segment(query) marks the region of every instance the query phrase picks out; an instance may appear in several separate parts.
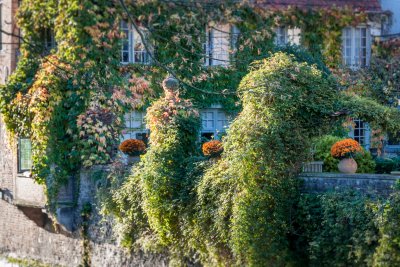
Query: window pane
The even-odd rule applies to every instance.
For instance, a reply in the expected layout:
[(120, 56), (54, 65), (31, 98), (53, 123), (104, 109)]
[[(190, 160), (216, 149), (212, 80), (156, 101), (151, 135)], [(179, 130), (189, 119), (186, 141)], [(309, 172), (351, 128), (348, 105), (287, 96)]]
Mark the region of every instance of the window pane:
[(353, 138), (363, 146), (367, 145), (366, 144), (367, 125), (365, 122), (358, 119), (354, 119), (353, 122), (354, 122), (354, 126), (353, 133), (354, 133)]
[(211, 35), (211, 43), (210, 45), (213, 65), (229, 65), (230, 53), (229, 54), (231, 42), (230, 35), (230, 27), (229, 23), (224, 25), (217, 25), (212, 28)]
[(25, 171), (30, 170), (32, 166), (31, 143), (30, 139), (25, 138), (21, 138), (19, 144), (19, 161), (20, 171)]

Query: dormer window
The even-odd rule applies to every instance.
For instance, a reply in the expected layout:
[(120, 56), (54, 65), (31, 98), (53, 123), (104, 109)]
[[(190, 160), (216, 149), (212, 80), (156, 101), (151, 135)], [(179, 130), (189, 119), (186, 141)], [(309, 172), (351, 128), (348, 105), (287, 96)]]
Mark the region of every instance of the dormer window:
[[(131, 63), (150, 64), (150, 57), (148, 52), (147, 52), (140, 36), (133, 26), (125, 21), (121, 21), (121, 30), (123, 34), (121, 53), (121, 62), (126, 64)], [(144, 28), (142, 32), (146, 32)]]
[(220, 24), (208, 27), (207, 32), (207, 40), (205, 45), (206, 55), (205, 64), (208, 66), (229, 66), (232, 54), (236, 46), (237, 39), (239, 34), (239, 30), (235, 27), (229, 24)]
[(284, 46), (288, 44), (296, 45), (300, 45), (300, 37), (301, 31), (300, 29), (295, 27), (291, 28), (292, 27), (280, 26), (282, 27), (277, 27), (275, 31), (276, 34), (275, 39), (275, 44), (279, 46)]
[(370, 29), (367, 27), (347, 27), (343, 29), (342, 36), (342, 50), (343, 64), (351, 68), (357, 68), (369, 66), (370, 57), (371, 49), (371, 44)]

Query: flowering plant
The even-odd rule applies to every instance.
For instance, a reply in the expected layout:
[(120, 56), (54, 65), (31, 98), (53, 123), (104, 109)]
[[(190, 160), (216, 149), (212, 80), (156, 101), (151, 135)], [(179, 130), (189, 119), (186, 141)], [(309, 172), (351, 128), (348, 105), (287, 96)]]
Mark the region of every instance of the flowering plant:
[(132, 156), (137, 156), (141, 155), (145, 151), (146, 147), (144, 142), (141, 140), (133, 139), (129, 139), (122, 142), (119, 147), (119, 150), (125, 154)]
[(214, 157), (216, 157), (220, 155), (223, 151), (223, 147), (221, 141), (217, 140), (213, 140), (205, 143), (202, 146), (202, 151), (205, 156)]
[(352, 158), (357, 153), (359, 153), (363, 151), (361, 145), (356, 141), (353, 139), (349, 138), (336, 142), (331, 148), (331, 155), (335, 158), (343, 159), (344, 158)]

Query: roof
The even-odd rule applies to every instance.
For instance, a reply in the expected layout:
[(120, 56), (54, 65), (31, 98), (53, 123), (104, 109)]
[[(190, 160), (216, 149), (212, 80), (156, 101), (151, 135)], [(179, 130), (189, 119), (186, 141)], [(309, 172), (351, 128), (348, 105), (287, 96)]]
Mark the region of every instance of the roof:
[(331, 7), (343, 8), (347, 7), (358, 11), (373, 12), (383, 12), (379, 0), (253, 0), (253, 3), (257, 6), (264, 8), (281, 9), (286, 8), (290, 6), (295, 7), (302, 9), (306, 9), (325, 8), (333, 8)]

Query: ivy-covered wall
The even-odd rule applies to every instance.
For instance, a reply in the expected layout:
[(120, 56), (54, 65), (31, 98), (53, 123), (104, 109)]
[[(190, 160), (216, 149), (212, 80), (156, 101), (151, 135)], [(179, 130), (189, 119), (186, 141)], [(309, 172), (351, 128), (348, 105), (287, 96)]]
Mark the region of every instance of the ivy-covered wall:
[[(214, 103), (222, 104), (227, 111), (239, 110), (241, 104), (236, 95), (237, 84), (248, 71), (248, 65), (254, 60), (268, 56), (275, 49), (273, 43), (274, 27), (278, 25), (295, 25), (303, 30), (301, 43), (310, 50), (314, 57), (323, 59), (331, 67), (339, 66), (340, 60), (341, 29), (348, 25), (356, 25), (367, 21), (368, 17), (364, 12), (355, 14), (350, 10), (320, 10), (306, 11), (293, 8), (280, 11), (255, 9), (244, 4), (228, 3), (198, 6), (191, 2), (185, 5), (160, 1), (126, 1), (127, 9), (118, 1), (78, 1), (74, 0), (52, 1), (27, 0), (22, 2), (18, 15), (18, 24), (24, 34), (21, 47), (21, 57), (16, 71), (0, 92), (1, 110), (7, 127), (11, 134), (32, 139), (33, 163), (32, 175), (39, 182), (46, 184), (50, 201), (54, 198), (60, 185), (66, 182), (69, 176), (75, 176), (81, 167), (110, 163), (116, 152), (116, 148), (123, 123), (123, 114), (140, 106), (148, 106), (161, 94), (160, 83), (168, 71), (173, 72), (183, 83), (180, 93), (181, 97), (192, 100), (197, 107), (206, 107)], [(241, 33), (237, 41), (237, 51), (232, 56), (232, 63), (230, 67), (205, 68), (202, 47), (205, 36), (205, 27), (210, 23), (230, 23), (236, 25)], [(155, 45), (153, 64), (149, 66), (134, 65), (120, 66), (121, 33), (118, 26), (121, 20), (126, 20), (145, 27), (148, 31), (145, 42)], [(48, 47), (43, 39), (50, 32), (54, 32), (57, 47)]]
[[(199, 5), (194, 2), (77, 0), (22, 1), (18, 17), (20, 26), (24, 34), (20, 60), (16, 71), (0, 92), (1, 111), (8, 129), (12, 135), (31, 137), (33, 148), (33, 177), (46, 186), (51, 208), (61, 185), (71, 177), (77, 177), (80, 168), (112, 163), (110, 174), (104, 184), (104, 212), (115, 216), (123, 244), (129, 248), (163, 253), (171, 257), (170, 265), (197, 263), (211, 266), (222, 265), (278, 266), (296, 262), (290, 236), (293, 232), (293, 208), (299, 200), (296, 175), (302, 162), (307, 159), (311, 138), (330, 130), (349, 114), (368, 121), (384, 130), (399, 131), (399, 111), (382, 105), (375, 98), (356, 91), (339, 91), (349, 86), (340, 80), (341, 34), (343, 27), (367, 22), (370, 18), (366, 13), (355, 13), (348, 9), (312, 10), (289, 9), (285, 10), (265, 10), (231, 2)], [(225, 142), (225, 151), (221, 160), (209, 161), (199, 153), (196, 138), (199, 125), (197, 109), (220, 103), (226, 111), (242, 111), (229, 130)], [(124, 113), (147, 106), (149, 113), (147, 120), (151, 130), (150, 146), (142, 161), (131, 171), (118, 169), (120, 162), (115, 159)], [(205, 67), (203, 48), (206, 26), (210, 23), (236, 25), (241, 32), (230, 67)], [(155, 47), (151, 65), (120, 64), (121, 33), (118, 25), (122, 20), (147, 28), (144, 42)], [(303, 33), (301, 42), (306, 49), (292, 46), (278, 48), (274, 46), (274, 27), (280, 25), (299, 26)], [(161, 82), (168, 72), (181, 81), (172, 92), (161, 90)], [(49, 30), (54, 32), (57, 46), (49, 49), (44, 45), (43, 34)]]

